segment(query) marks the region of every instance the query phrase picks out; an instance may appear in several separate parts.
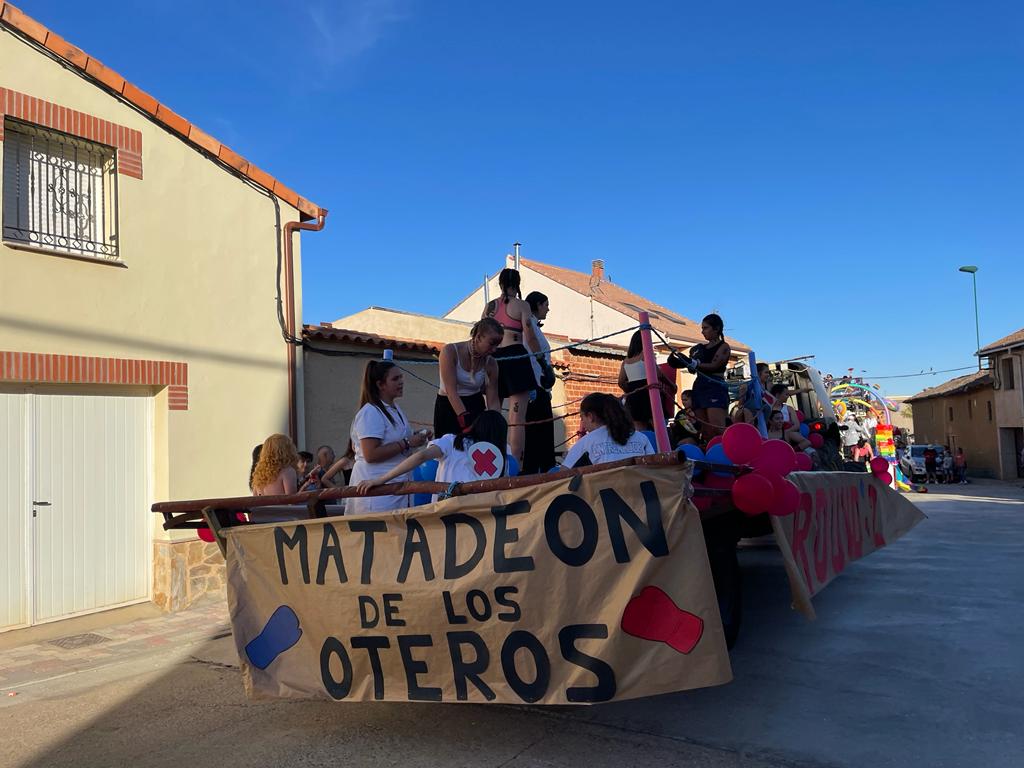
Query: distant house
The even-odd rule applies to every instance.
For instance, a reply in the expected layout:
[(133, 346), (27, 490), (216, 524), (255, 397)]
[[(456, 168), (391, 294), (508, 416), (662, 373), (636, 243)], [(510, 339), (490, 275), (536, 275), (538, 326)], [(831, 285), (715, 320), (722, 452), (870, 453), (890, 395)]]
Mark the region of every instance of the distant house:
[(289, 290), (288, 237), (301, 222), (318, 229), (326, 212), (9, 3), (0, 3), (0, 114), (2, 241), (0, 248), (0, 556), (0, 631), (152, 599), (163, 608), (178, 609), (223, 586), (223, 565), (215, 546), (199, 541), (193, 532), (168, 533), (149, 509), (154, 500), (246, 495), (251, 449), (271, 434), (302, 422), (293, 393), (302, 389), (301, 361), (283, 340), (277, 295), (287, 311), (301, 308), (301, 292)]
[(970, 476), (1000, 477), (1000, 468), (994, 402), (993, 380), (990, 371), (983, 370), (958, 377), (927, 389), (906, 399), (912, 408), (914, 439), (916, 443), (948, 445), (955, 454), (957, 448), (962, 448), (967, 458)]
[(988, 366), (992, 376), (996, 427), (998, 431), (999, 477), (1008, 481), (1024, 477), (1024, 329), (1020, 329), (982, 348), (977, 355), (987, 358)]

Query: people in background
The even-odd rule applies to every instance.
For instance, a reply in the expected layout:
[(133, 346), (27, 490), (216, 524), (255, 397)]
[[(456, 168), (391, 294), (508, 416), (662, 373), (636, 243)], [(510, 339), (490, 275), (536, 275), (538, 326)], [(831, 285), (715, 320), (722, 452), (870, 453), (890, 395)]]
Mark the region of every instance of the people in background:
[(332, 472), (328, 471), (336, 461), (336, 457), (334, 449), (329, 445), (322, 445), (317, 449), (316, 460), (320, 483), (323, 488), (331, 488), (340, 486), (340, 478), (337, 477), (337, 471)]
[(947, 484), (952, 484), (954, 481), (954, 460), (952, 452), (948, 446), (945, 446), (945, 449), (942, 460), (942, 467), (943, 481)]
[(772, 410), (767, 421), (767, 439), (778, 439), (785, 440), (799, 450), (809, 453), (813, 453), (813, 448), (808, 440), (802, 436), (797, 428), (786, 428), (784, 414), (778, 409)]
[(924, 455), (926, 475), (926, 483), (937, 483), (937, 466), (938, 454), (934, 446), (929, 446), (924, 450)]
[(253, 476), (262, 451), (263, 443), (255, 445), (252, 451), (252, 459), (248, 484), (251, 492), (253, 488)]
[(534, 398), (530, 400), (526, 414), (526, 431), (523, 461), (520, 474), (544, 473), (555, 466), (554, 430), (551, 390), (555, 382), (555, 376), (551, 361), (550, 346), (541, 328), (550, 310), (549, 298), (538, 290), (527, 295), (525, 300), (531, 309), (530, 321), (539, 347), (540, 354), (531, 359), (537, 386)]
[(439, 358), (440, 385), (434, 408), (433, 426), (435, 435), (458, 434), (467, 429), (476, 417), (487, 409), (500, 410), (498, 364), (491, 355), (502, 341), (504, 332), (499, 322), (490, 317), (480, 320), (472, 326), (469, 340), (447, 344), (442, 348)]
[(309, 490), (307, 486), (309, 480), (309, 476), (313, 469), (315, 460), (313, 454), (308, 451), (298, 451), (299, 459), (296, 466), (297, 475), (300, 491)]
[(647, 437), (636, 430), (633, 421), (617, 398), (606, 393), (591, 393), (584, 398), (580, 406), (580, 424), (585, 433), (566, 454), (562, 465), (567, 468), (600, 464), (637, 456), (647, 455), (654, 452)]
[(294, 494), (297, 489), (297, 473), (298, 453), (292, 440), (284, 434), (273, 434), (263, 444), (252, 477), (252, 488), (254, 495), (261, 496)]
[(956, 472), (956, 476), (958, 484), (967, 484), (966, 469), (967, 467), (966, 458), (961, 447), (958, 447), (954, 461)]
[(676, 414), (670, 426), (670, 443), (677, 448), (681, 445), (685, 444), (700, 445), (700, 429), (692, 405), (692, 390), (684, 390), (681, 396), (681, 408)]
[[(441, 483), (468, 482), (481, 479), (475, 470), (469, 448), (477, 443), (486, 442), (503, 451), (507, 442), (507, 422), (499, 411), (487, 410), (476, 417), (470, 426), (468, 433), (445, 434), (429, 442), (426, 448), (409, 456), (383, 475), (359, 483), (358, 490), (363, 493), (374, 487), (407, 475), (418, 466), (432, 459), (439, 461), (435, 481)], [(435, 494), (432, 501), (439, 500)], [(507, 473), (507, 462), (504, 469)]]
[(493, 354), (497, 361), (499, 374), (499, 395), (502, 400), (508, 399), (509, 446), (518, 463), (522, 466), (525, 441), (525, 421), (530, 392), (536, 388), (536, 381), (528, 354), (541, 351), (528, 318), (532, 313), (529, 305), (521, 299), (520, 274), (516, 269), (504, 268), (499, 275), (500, 296), (485, 305), (483, 317), (492, 317), (500, 323), (503, 329), (503, 340)]
[[(356, 453), (350, 480), (350, 486), (383, 475), (395, 467), (415, 449), (424, 445), (429, 438), (429, 430), (413, 432), (405, 415), (395, 402), (404, 393), (404, 379), (402, 371), (391, 361), (370, 360), (367, 364), (363, 378), (359, 409), (351, 426), (351, 439)], [(346, 514), (362, 514), (406, 508), (410, 503), (407, 494), (370, 497), (351, 497), (346, 502)], [(408, 475), (402, 475), (399, 480), (408, 480)]]
[(853, 461), (853, 452), (859, 442), (864, 436), (859, 425), (853, 415), (848, 413), (842, 425), (842, 441), (846, 459)]
[[(653, 417), (645, 365), (641, 331), (634, 331), (628, 346), (626, 357), (620, 365), (618, 377), (618, 386), (625, 394), (626, 409), (633, 422), (636, 429), (643, 431), (653, 430)], [(659, 370), (658, 375), (658, 387), (663, 391), (670, 388), (674, 389), (676, 384)]]
[(874, 452), (870, 443), (863, 437), (859, 439), (853, 451), (853, 461), (866, 465), (870, 460), (874, 458)]
[(692, 389), (695, 413), (701, 424), (702, 436), (705, 442), (724, 431), (729, 400), (728, 391), (724, 376), (731, 352), (731, 348), (724, 338), (724, 322), (719, 315), (712, 313), (702, 319), (701, 332), (706, 341), (691, 348), (689, 356), (673, 353), (668, 362), (678, 368), (685, 368), (697, 376)]

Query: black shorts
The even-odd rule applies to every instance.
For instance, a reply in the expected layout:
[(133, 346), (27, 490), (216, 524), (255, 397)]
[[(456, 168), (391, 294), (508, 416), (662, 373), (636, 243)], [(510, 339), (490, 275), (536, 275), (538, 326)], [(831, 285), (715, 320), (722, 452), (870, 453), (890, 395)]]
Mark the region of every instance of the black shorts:
[(724, 410), (728, 408), (729, 402), (728, 388), (724, 380), (709, 379), (698, 375), (692, 390), (693, 409), (710, 409), (715, 408)]
[(492, 354), (498, 364), (499, 380), (499, 396), (504, 399), (510, 396), (530, 391), (539, 388), (530, 358), (525, 356), (529, 352), (523, 344), (513, 344), (508, 346), (496, 349)]
[[(434, 436), (439, 437), (446, 434), (461, 434), (457, 416), (447, 397), (439, 394), (436, 399), (434, 408), (433, 423)], [(482, 392), (470, 395), (464, 395), (460, 397), (469, 415), (471, 421), (485, 410), (485, 399)]]

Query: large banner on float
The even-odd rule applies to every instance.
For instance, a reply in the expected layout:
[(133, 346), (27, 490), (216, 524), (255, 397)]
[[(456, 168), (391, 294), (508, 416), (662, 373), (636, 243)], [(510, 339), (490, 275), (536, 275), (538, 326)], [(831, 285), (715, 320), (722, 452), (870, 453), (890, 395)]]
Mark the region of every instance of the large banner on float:
[(247, 692), (254, 697), (489, 703), (584, 704), (626, 699), (726, 683), (731, 673), (698, 513), (686, 500), (689, 479), (685, 467), (626, 467), (525, 488), (459, 497), (392, 515), (347, 517), (229, 529), (227, 560), (229, 607)]
[(788, 477), (800, 491), (800, 504), (794, 515), (771, 518), (777, 542), (782, 552), (796, 608), (810, 618), (815, 616), (810, 598), (819, 592), (851, 563), (900, 538), (925, 517), (919, 509), (901, 495), (867, 473), (843, 472), (792, 472)]

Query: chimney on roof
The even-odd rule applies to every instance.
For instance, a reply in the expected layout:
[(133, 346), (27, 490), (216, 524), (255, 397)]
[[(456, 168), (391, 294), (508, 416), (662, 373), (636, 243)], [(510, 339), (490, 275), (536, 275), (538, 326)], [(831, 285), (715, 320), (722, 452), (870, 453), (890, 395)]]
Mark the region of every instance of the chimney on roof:
[(592, 261), (591, 287), (596, 287), (604, 280), (604, 263), (603, 259), (596, 259)]
[(513, 244), (514, 252), (513, 256), (514, 262), (514, 269), (519, 272), (520, 266), (520, 251), (521, 243), (517, 242)]

